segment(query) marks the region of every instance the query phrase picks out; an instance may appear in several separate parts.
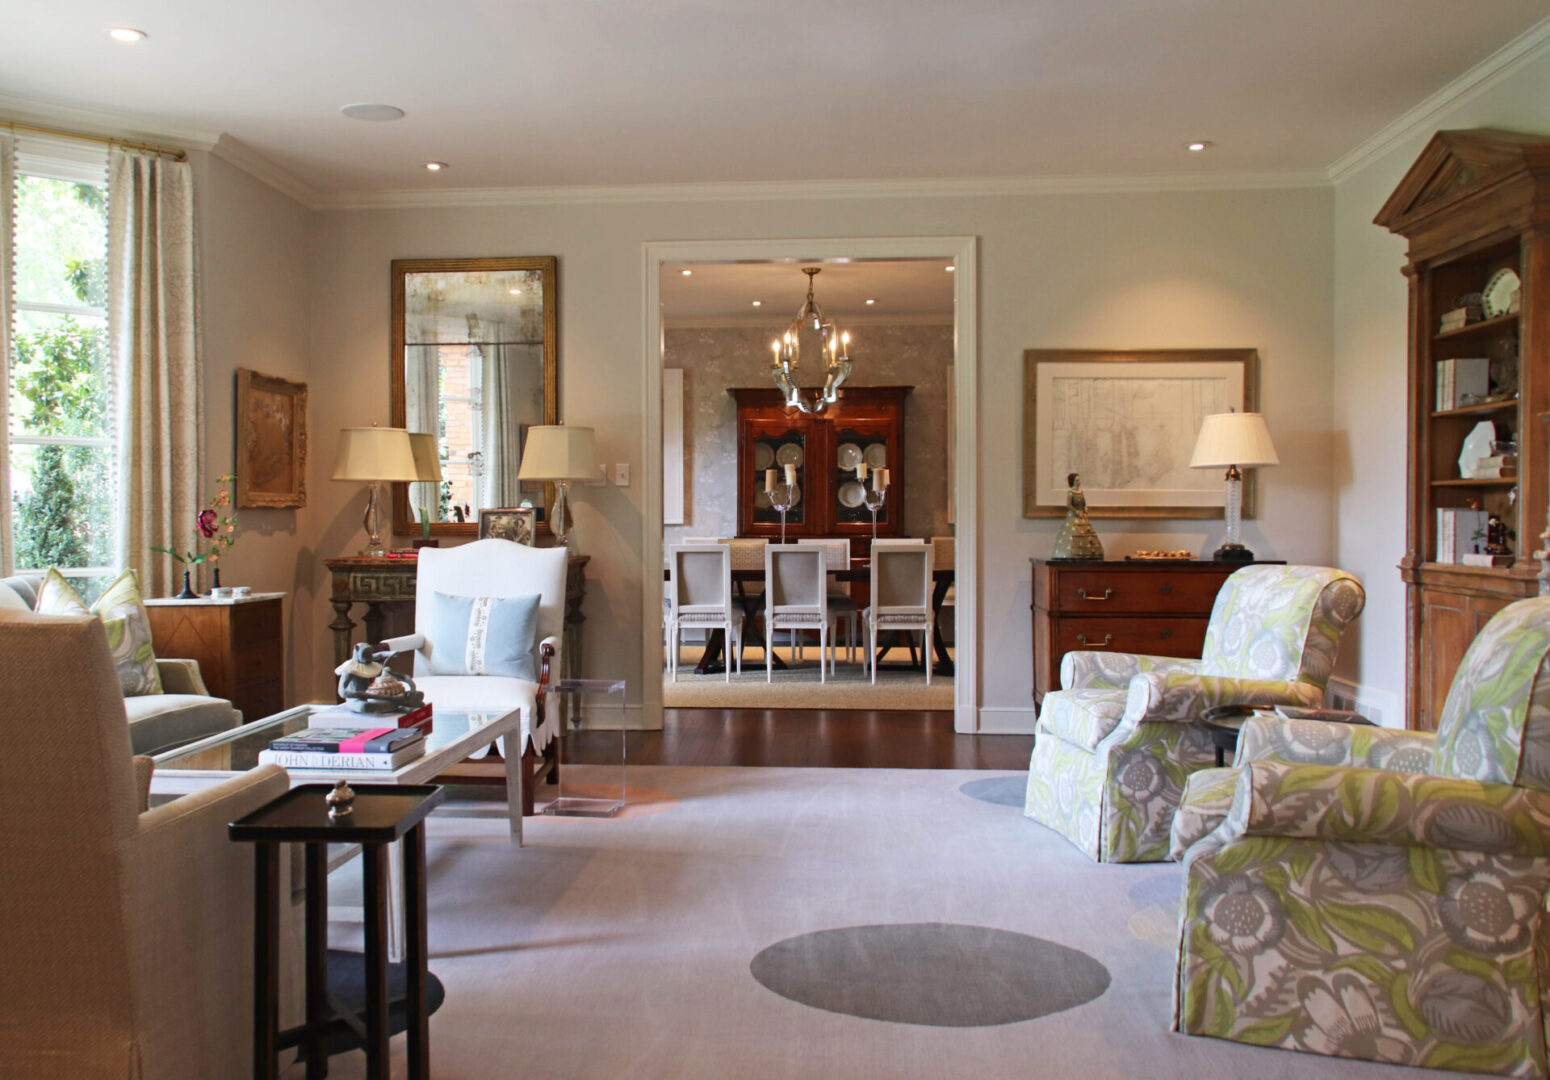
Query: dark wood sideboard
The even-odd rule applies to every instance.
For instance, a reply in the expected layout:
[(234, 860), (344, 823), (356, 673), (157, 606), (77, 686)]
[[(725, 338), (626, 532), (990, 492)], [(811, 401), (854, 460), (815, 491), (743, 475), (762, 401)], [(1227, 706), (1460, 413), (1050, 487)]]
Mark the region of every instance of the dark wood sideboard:
[(216, 600), (207, 598), (185, 601), (172, 598), (146, 600), (146, 607), (156, 653), (163, 657), (197, 660), (202, 678), (211, 695), (229, 700), (242, 713), (244, 723), (264, 718), (284, 709), (284, 641), (282, 607), (283, 593), (265, 593), (237, 600)]
[(1040, 704), (1045, 694), (1059, 688), (1060, 661), (1067, 651), (1084, 649), (1193, 658), (1201, 656), (1209, 619), (1219, 588), (1230, 574), (1248, 564), (1205, 561), (1069, 561), (1032, 559), (1033, 697)]

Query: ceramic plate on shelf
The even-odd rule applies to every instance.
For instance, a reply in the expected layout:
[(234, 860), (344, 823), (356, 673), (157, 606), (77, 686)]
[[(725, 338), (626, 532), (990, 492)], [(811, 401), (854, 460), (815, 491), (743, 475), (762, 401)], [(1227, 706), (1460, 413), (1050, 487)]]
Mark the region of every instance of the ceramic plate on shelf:
[(754, 498), (755, 508), (765, 510), (771, 509), (771, 505), (769, 493), (761, 486), (756, 489)]
[(800, 485), (791, 484), (792, 500), (791, 508), (793, 509), (800, 504), (802, 496)]
[(784, 443), (776, 452), (775, 461), (782, 466), (788, 465), (802, 466), (805, 456), (802, 446), (797, 443)]
[(882, 443), (874, 443), (866, 448), (863, 457), (867, 465), (871, 468), (883, 468), (887, 466), (886, 451), (886, 445)]
[(861, 449), (856, 444), (847, 442), (838, 446), (837, 459), (838, 467), (842, 470), (853, 470), (857, 464), (863, 460)]
[(775, 459), (775, 452), (767, 443), (759, 442), (755, 444), (754, 459), (754, 468), (760, 472), (772, 466)]
[(841, 485), (838, 491), (838, 500), (844, 506), (850, 508), (860, 507), (864, 502), (865, 490), (861, 482), (851, 481)]
[(1521, 288), (1521, 282), (1517, 274), (1510, 268), (1502, 268), (1492, 276), (1482, 293), (1482, 307), (1485, 318), (1490, 319), (1505, 315), (1518, 309), (1517, 302)]
[(1480, 421), (1471, 431), (1464, 441), (1458, 462), (1461, 478), (1474, 479), (1481, 459), (1490, 456), (1492, 452), (1492, 444), (1498, 440), (1496, 425), (1491, 421)]

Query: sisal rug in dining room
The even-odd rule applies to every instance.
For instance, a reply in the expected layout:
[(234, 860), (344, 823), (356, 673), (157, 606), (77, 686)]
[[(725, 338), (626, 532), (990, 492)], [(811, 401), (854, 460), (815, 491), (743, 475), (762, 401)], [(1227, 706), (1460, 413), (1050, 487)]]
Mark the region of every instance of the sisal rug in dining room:
[(789, 664), (785, 670), (776, 669), (767, 683), (762, 649), (751, 647), (745, 653), (741, 674), (735, 670), (729, 682), (721, 672), (699, 676), (693, 668), (700, 655), (699, 648), (683, 648), (677, 682), (663, 669), (663, 706), (669, 708), (783, 708), (802, 709), (952, 711), (955, 684), (951, 675), (933, 674), (930, 687), (926, 686), (924, 671), (909, 668), (902, 663), (906, 654), (903, 649), (893, 650), (880, 666), (875, 686), (860, 664), (840, 662), (822, 683), (813, 647), (804, 650), (804, 661), (796, 665), (786, 647), (777, 648), (777, 654)]

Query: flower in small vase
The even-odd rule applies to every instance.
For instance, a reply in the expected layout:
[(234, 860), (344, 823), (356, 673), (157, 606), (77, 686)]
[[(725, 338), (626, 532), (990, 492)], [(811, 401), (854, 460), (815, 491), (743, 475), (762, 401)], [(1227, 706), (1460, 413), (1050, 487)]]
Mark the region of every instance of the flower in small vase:
[(199, 512), (196, 519), (199, 532), (207, 539), (215, 537), (217, 530), (217, 512), (212, 508), (206, 508)]

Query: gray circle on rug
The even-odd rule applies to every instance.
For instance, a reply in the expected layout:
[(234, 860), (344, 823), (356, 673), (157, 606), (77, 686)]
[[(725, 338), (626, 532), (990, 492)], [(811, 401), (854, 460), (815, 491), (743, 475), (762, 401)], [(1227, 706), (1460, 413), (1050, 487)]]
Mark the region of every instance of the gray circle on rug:
[(1025, 806), (1026, 799), (1027, 779), (1026, 774), (1001, 777), (994, 777), (966, 782), (958, 789), (962, 794), (981, 801), (997, 805), (1009, 806), (1021, 809)]
[(858, 926), (814, 932), (780, 941), (759, 952), (750, 964), (751, 975), (762, 985), (785, 998), (819, 1009), (868, 1019), (942, 1027), (977, 1027), (1014, 1023), (1057, 1013), (1097, 999), (1111, 984), (1108, 969), (1086, 953), (1036, 937), (992, 928), (954, 924), (924, 923)]

